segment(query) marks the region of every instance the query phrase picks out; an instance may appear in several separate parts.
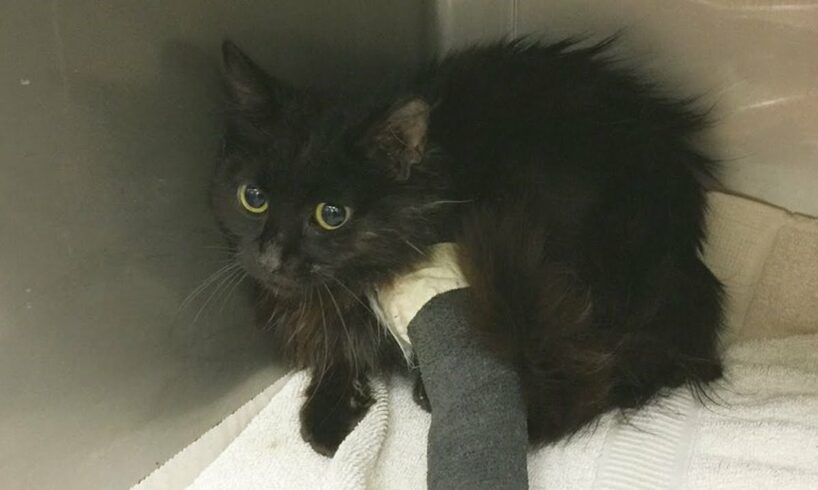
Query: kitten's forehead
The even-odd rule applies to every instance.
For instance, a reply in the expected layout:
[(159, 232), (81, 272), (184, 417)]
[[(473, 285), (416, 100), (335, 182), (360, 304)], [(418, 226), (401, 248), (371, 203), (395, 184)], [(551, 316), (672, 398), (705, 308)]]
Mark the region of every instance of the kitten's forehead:
[(253, 163), (248, 166), (248, 178), (257, 179), (270, 191), (281, 197), (298, 195), (304, 196), (341, 187), (343, 182), (353, 178), (359, 165), (352, 164), (355, 160), (349, 151), (343, 132), (336, 125), (318, 123), (313, 127), (308, 136), (300, 141), (298, 147), (286, 152), (276, 151), (266, 151), (253, 157)]
[(358, 145), (368, 116), (366, 108), (349, 105), (337, 105), (292, 121), (266, 136), (266, 141), (239, 156), (237, 168), (237, 180), (254, 181), (266, 187), (269, 192), (284, 198), (316, 193), (321, 195), (327, 191), (331, 194), (340, 187), (346, 187), (351, 181), (360, 186), (368, 173), (362, 162), (363, 157)]
[(307, 136), (299, 147), (297, 158), (292, 163), (308, 171), (323, 171), (343, 167), (345, 162), (355, 156), (356, 143), (360, 138), (361, 115), (360, 110), (354, 111), (343, 105), (327, 110), (310, 122)]
[(310, 125), (309, 148), (317, 153), (337, 153), (351, 142), (358, 138), (365, 115), (365, 108), (346, 105), (339, 105), (327, 109), (318, 116)]

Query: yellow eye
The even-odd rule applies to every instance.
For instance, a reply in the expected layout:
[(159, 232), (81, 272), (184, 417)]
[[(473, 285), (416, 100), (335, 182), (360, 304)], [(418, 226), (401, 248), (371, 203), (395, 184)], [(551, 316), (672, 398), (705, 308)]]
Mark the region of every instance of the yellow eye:
[(263, 214), (268, 208), (268, 204), (267, 199), (263, 191), (257, 186), (250, 184), (242, 184), (238, 189), (237, 197), (243, 208), (248, 211), (255, 214)]
[(351, 215), (351, 209), (345, 206), (328, 203), (319, 203), (315, 209), (314, 217), (319, 226), (326, 230), (336, 230), (345, 224)]

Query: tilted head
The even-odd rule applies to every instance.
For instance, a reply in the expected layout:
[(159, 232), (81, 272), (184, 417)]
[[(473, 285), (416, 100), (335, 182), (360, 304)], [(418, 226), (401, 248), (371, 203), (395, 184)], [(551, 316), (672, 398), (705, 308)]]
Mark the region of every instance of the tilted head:
[(281, 82), (266, 74), (234, 45), (226, 41), (223, 50), (229, 106), (223, 158), (215, 179), (212, 198), (216, 212), (236, 251), (238, 261), (265, 290), (282, 299), (298, 297), (312, 287), (327, 284), (335, 288), (339, 283), (358, 294), (418, 260), (421, 247), (434, 241), (437, 212), (445, 184), (432, 170), (426, 136), (430, 112), (429, 104), (418, 98), (404, 98), (371, 108), (329, 103)]

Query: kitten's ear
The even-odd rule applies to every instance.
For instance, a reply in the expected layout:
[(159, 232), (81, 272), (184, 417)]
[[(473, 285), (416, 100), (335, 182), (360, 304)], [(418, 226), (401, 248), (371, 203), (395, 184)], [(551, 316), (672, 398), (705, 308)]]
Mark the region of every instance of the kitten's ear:
[(280, 83), (275, 80), (256, 64), (231, 41), (223, 41), (222, 50), (226, 87), (232, 102), (236, 104), (240, 109), (251, 111), (274, 107), (281, 96), (281, 91)]
[(428, 103), (420, 98), (412, 98), (398, 103), (391, 107), (383, 118), (376, 123), (367, 134), (366, 144), (369, 157), (385, 159), (390, 166), (390, 170), (398, 181), (404, 181), (409, 178), (412, 167), (423, 160), (425, 149), (431, 109)]

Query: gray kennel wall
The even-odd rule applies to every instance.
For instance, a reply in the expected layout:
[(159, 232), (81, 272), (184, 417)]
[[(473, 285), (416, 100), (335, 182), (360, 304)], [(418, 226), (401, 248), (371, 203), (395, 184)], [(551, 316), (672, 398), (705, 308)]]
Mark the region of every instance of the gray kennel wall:
[(218, 151), (219, 101), (218, 57), (220, 40), (227, 35), (284, 78), (325, 87), (364, 88), (361, 81), (385, 70), (409, 70), (427, 56), (426, 2), (390, 0), (307, 1), (303, 0), (45, 1), (6, 0), (0, 3), (0, 302), (0, 489), (107, 489), (128, 487), (282, 374), (262, 336), (251, 327), (251, 308), (242, 287), (225, 302), (218, 296), (194, 323), (194, 317), (211, 290), (179, 312), (183, 299), (224, 261), (219, 236), (207, 208), (206, 187)]
[(703, 107), (714, 106), (714, 129), (711, 143), (724, 161), (726, 169), (722, 180), (730, 191), (765, 201), (797, 212), (818, 216), (818, 7), (814, 0), (437, 0), (435, 4), (437, 38), (442, 51), (478, 40), (529, 35), (534, 38), (556, 39), (571, 36), (590, 36), (595, 39), (620, 32), (622, 36), (617, 52), (669, 86), (690, 95), (700, 95)]

